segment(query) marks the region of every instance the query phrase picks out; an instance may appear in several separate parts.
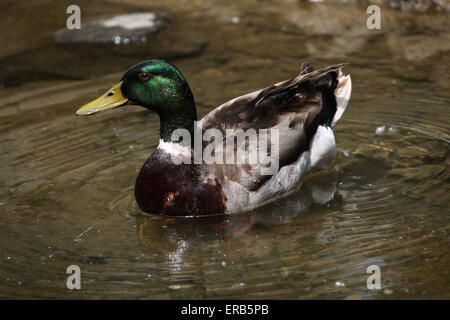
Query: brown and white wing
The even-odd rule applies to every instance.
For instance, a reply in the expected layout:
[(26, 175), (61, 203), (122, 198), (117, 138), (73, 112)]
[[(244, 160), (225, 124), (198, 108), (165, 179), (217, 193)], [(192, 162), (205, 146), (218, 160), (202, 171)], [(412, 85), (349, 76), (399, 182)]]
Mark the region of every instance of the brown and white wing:
[[(304, 63), (299, 76), (273, 85), (264, 89), (247, 94), (229, 101), (210, 112), (200, 122), (203, 131), (210, 129), (217, 129), (223, 134), (223, 149), (227, 153), (226, 144), (227, 130), (237, 130), (241, 129), (245, 132), (252, 129), (259, 135), (267, 131), (269, 138), (268, 144), (278, 143), (278, 154), (268, 153), (270, 160), (278, 163), (280, 169), (287, 164), (295, 162), (303, 152), (309, 148), (310, 141), (314, 135), (321, 120), (321, 113), (323, 102), (322, 95), (323, 87), (332, 86), (344, 64), (330, 66), (316, 71), (309, 63)], [(226, 179), (238, 183), (250, 191), (256, 190), (264, 184), (273, 175), (267, 174), (262, 174), (262, 169), (270, 166), (270, 163), (242, 164), (236, 163), (237, 156), (235, 154), (233, 164), (225, 161), (223, 165), (208, 166), (206, 170), (214, 175), (221, 181)], [(278, 130), (278, 141), (270, 141), (270, 137), (275, 137), (271, 130)], [(252, 141), (248, 139), (246, 146), (249, 150), (253, 150), (251, 145)]]

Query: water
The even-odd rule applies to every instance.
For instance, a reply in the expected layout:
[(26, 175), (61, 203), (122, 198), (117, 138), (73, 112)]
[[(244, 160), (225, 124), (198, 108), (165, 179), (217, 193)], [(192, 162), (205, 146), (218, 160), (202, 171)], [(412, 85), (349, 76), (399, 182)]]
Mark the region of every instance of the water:
[[(0, 298), (141, 298), (145, 299), (198, 298), (335, 298), (342, 299), (449, 298), (449, 166), (450, 78), (448, 74), (450, 25), (447, 15), (405, 13), (383, 9), (384, 19), (380, 32), (365, 29), (365, 7), (357, 4), (309, 4), (284, 1), (234, 3), (209, 5), (200, 2), (179, 4), (175, 10), (163, 1), (158, 8), (171, 12), (171, 24), (147, 43), (125, 46), (54, 45), (52, 35), (65, 22), (54, 7), (55, 22), (46, 22), (44, 31), (37, 36), (40, 44), (22, 39), (0, 50), (1, 80), (5, 88), (0, 91), (0, 164)], [(308, 177), (299, 191), (288, 198), (248, 214), (191, 220), (141, 216), (138, 212), (133, 196), (134, 181), (141, 166), (158, 143), (159, 122), (157, 116), (133, 105), (92, 117), (75, 117), (76, 108), (93, 99), (117, 82), (126, 67), (147, 58), (168, 58), (183, 71), (196, 97), (200, 116), (233, 97), (295, 76), (305, 59), (319, 67), (342, 62), (352, 63), (344, 70), (352, 75), (353, 90), (349, 108), (335, 129), (338, 150), (336, 158), (327, 169)], [(39, 12), (50, 10), (43, 5), (36, 7), (33, 18), (21, 20), (15, 25), (5, 18), (0, 20), (19, 34), (39, 23)], [(71, 291), (66, 288), (66, 268), (70, 265), (79, 265), (82, 273), (81, 291)], [(141, 1), (129, 1), (120, 6), (113, 1), (105, 14), (136, 12), (135, 4), (150, 11), (154, 8)], [(381, 267), (381, 290), (367, 290), (367, 270), (371, 264)], [(97, 12), (87, 3), (81, 5), (87, 17), (96, 17)], [(21, 3), (10, 8), (9, 15), (23, 13)], [(2, 37), (9, 37), (2, 27)]]

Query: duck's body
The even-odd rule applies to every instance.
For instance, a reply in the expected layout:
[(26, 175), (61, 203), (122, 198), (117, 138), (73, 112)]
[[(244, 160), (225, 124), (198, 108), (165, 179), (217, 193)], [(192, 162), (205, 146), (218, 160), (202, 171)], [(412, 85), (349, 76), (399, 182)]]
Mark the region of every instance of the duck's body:
[[(271, 147), (276, 143), (277, 152), (268, 152), (269, 162), (245, 163), (239, 162), (236, 149), (232, 150), (234, 162), (206, 164), (194, 160), (195, 147), (193, 143), (184, 144), (172, 136), (174, 130), (183, 129), (192, 134), (195, 130), (193, 123), (196, 119), (195, 105), (189, 88), (178, 70), (173, 71), (167, 63), (153, 60), (131, 68), (124, 77), (120, 89), (125, 100), (131, 100), (157, 112), (161, 119), (161, 137), (160, 144), (143, 166), (136, 180), (135, 196), (140, 208), (145, 212), (175, 216), (197, 216), (219, 214), (229, 214), (251, 210), (295, 191), (303, 177), (312, 172), (327, 166), (335, 154), (335, 141), (332, 128), (342, 115), (350, 98), (351, 81), (349, 76), (340, 76), (343, 64), (331, 66), (315, 71), (309, 63), (303, 63), (300, 75), (294, 78), (234, 99), (216, 108), (199, 121), (197, 126), (203, 134), (212, 128), (226, 138), (214, 143), (223, 145), (223, 150), (228, 151), (226, 147), (230, 130), (255, 130), (258, 137), (268, 138), (268, 143)], [(148, 79), (140, 74), (146, 70), (158, 70), (156, 77), (175, 78), (172, 84), (158, 80), (178, 92), (183, 91), (182, 99), (173, 102), (168, 113), (164, 107), (138, 100), (132, 83), (127, 77), (134, 77), (134, 70), (138, 70), (140, 78)], [(203, 142), (199, 150), (205, 152), (211, 144)], [(173, 99), (173, 92), (166, 93), (166, 98)], [(79, 110), (92, 110), (92, 106), (88, 105)], [(270, 135), (276, 130), (279, 139), (275, 142), (276, 135)], [(251, 143), (249, 139), (246, 144), (248, 149)], [(273, 163), (277, 164), (274, 170)]]

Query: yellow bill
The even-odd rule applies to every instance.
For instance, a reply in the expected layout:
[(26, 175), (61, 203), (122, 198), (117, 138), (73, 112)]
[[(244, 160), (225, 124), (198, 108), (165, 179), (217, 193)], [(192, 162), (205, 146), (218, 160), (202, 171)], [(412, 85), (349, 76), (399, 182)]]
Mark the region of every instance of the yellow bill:
[(128, 99), (123, 96), (121, 91), (121, 87), (122, 81), (109, 90), (104, 94), (98, 98), (91, 102), (83, 106), (77, 110), (76, 115), (81, 116), (85, 116), (94, 114), (118, 107), (127, 103)]

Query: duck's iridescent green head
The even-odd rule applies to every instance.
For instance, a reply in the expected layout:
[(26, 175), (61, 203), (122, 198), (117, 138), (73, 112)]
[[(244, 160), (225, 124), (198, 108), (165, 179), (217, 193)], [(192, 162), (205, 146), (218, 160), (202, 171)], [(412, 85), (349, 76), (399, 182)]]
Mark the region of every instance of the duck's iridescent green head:
[(126, 72), (122, 78), (121, 90), (124, 96), (134, 103), (148, 108), (159, 113), (167, 111), (174, 112), (173, 108), (178, 107), (184, 104), (185, 100), (191, 98), (192, 95), (189, 87), (181, 72), (174, 66), (164, 61), (158, 60), (150, 60), (138, 64), (132, 67)]
[(132, 66), (124, 75), (119, 83), (106, 92), (104, 95), (80, 108), (75, 114), (84, 116), (98, 113), (130, 103), (142, 106), (158, 113), (161, 120), (161, 137), (165, 140), (170, 140), (169, 136), (174, 129), (183, 128), (190, 130), (193, 125), (193, 121), (197, 119), (194, 99), (188, 84), (181, 73), (176, 67), (169, 63), (161, 60), (148, 60)]

